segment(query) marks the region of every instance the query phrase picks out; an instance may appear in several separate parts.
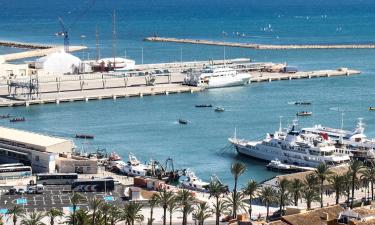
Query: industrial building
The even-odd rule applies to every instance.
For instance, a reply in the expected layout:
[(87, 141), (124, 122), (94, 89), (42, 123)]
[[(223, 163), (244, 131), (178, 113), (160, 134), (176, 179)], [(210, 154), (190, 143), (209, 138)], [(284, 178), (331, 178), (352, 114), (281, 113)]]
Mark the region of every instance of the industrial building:
[(4, 127), (0, 127), (0, 163), (14, 163), (19, 162), (32, 167), (34, 173), (45, 172), (43, 173), (61, 172), (97, 173), (97, 165), (96, 160), (81, 158), (77, 158), (72, 156), (74, 144), (71, 140), (25, 131)]

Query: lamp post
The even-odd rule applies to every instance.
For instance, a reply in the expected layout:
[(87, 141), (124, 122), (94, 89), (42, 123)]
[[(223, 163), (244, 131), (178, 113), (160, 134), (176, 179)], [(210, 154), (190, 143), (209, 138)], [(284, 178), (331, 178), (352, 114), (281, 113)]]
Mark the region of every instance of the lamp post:
[[(80, 37), (82, 42), (82, 46), (84, 47), (84, 41), (86, 37), (85, 35), (81, 35)], [(85, 49), (83, 47), (82, 54), (82, 60), (84, 60), (85, 53)]]

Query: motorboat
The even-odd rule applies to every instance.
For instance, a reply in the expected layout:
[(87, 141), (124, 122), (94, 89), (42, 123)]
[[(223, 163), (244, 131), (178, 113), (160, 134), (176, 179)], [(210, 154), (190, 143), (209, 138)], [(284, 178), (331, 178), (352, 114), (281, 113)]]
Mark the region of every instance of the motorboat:
[(11, 117), (10, 114), (5, 114), (7, 115), (0, 115), (0, 119), (7, 119)]
[(189, 121), (184, 119), (180, 119), (178, 120), (179, 124), (187, 125), (189, 122)]
[(215, 112), (223, 112), (226, 110), (224, 108), (220, 107), (216, 107), (215, 110)]
[(212, 105), (210, 104), (198, 104), (200, 105), (195, 105), (195, 107), (200, 108), (206, 108), (210, 107), (211, 109)]
[(375, 110), (375, 107), (369, 107), (370, 112), (371, 111)]
[(22, 122), (26, 121), (25, 117), (17, 117), (9, 120), (11, 121), (9, 122)]
[(120, 172), (126, 175), (131, 176), (140, 176), (144, 177), (148, 175), (149, 171), (153, 170), (152, 169), (152, 166), (149, 164), (143, 164), (138, 160), (134, 154), (130, 153), (129, 152), (128, 161), (128, 162), (124, 164), (122, 164), (122, 169), (121, 167)]
[(93, 135), (85, 134), (77, 134), (76, 133), (75, 138), (80, 139), (94, 139), (94, 136)]
[(301, 101), (294, 101), (292, 102), (288, 102), (288, 104), (295, 105), (311, 105), (312, 103), (311, 102)]
[(297, 111), (296, 116), (311, 116), (312, 114), (312, 112), (304, 111), (300, 111), (302, 112), (298, 112)]

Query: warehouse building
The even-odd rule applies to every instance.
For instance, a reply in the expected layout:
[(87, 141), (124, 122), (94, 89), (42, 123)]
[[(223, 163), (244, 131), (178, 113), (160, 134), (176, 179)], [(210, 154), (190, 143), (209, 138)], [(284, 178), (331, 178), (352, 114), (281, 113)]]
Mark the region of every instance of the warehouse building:
[[(79, 160), (72, 157), (73, 148), (74, 146), (71, 140), (36, 133), (32, 132), (19, 130), (11, 128), (0, 127), (0, 163), (15, 163), (20, 162), (31, 166), (34, 173), (38, 173), (42, 172), (46, 173), (59, 172), (60, 170), (64, 172), (81, 172), (96, 173), (97, 171), (96, 160), (82, 159)], [(68, 164), (67, 168), (63, 167)]]

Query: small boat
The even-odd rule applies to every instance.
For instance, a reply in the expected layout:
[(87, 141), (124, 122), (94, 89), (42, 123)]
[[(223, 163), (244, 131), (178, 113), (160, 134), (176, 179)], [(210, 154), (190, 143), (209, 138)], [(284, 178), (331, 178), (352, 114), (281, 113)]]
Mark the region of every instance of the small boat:
[(216, 107), (215, 110), (215, 112), (223, 112), (226, 110), (224, 108), (220, 107)]
[(309, 105), (313, 104), (310, 102), (300, 101), (297, 101), (293, 102), (288, 102), (288, 104), (295, 105)]
[(0, 115), (0, 119), (7, 119), (11, 117), (10, 114), (5, 114), (7, 115)]
[(189, 121), (188, 120), (180, 119), (178, 120), (179, 124), (184, 124), (185, 125), (189, 123)]
[(296, 113), (296, 116), (311, 116), (312, 114), (312, 112), (305, 111), (301, 111), (301, 112)]
[(77, 134), (76, 133), (75, 138), (84, 139), (94, 139), (94, 136), (93, 135), (85, 134)]
[(212, 105), (210, 104), (198, 104), (200, 105), (195, 105), (195, 107), (199, 108), (203, 108), (212, 107)]
[(26, 121), (25, 117), (17, 117), (9, 120), (11, 121), (9, 122), (22, 122)]
[(371, 111), (375, 110), (375, 107), (369, 107), (368, 111), (369, 110)]
[(304, 171), (303, 169), (299, 169), (298, 167), (288, 164), (282, 163), (280, 160), (276, 159), (275, 160), (271, 160), (269, 164), (266, 165), (267, 169), (272, 171), (283, 172), (295, 172)]

